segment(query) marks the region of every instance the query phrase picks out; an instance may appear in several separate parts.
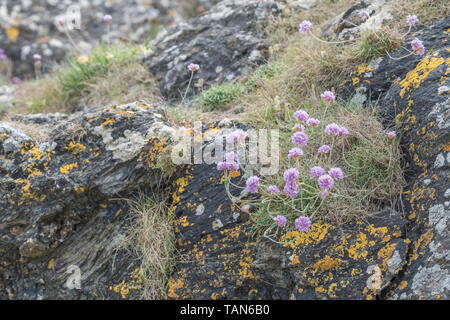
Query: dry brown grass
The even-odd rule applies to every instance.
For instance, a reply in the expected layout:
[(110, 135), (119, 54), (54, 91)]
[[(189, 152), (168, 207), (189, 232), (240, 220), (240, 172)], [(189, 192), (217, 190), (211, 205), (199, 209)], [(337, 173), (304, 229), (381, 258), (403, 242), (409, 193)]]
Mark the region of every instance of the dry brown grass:
[(127, 231), (127, 236), (121, 246), (132, 250), (141, 261), (142, 285), (143, 283), (141, 299), (152, 300), (163, 299), (167, 299), (167, 287), (168, 279), (175, 257), (175, 236), (173, 228), (172, 216), (167, 206), (169, 195), (159, 190), (148, 196), (141, 194), (134, 200), (127, 200), (136, 217)]

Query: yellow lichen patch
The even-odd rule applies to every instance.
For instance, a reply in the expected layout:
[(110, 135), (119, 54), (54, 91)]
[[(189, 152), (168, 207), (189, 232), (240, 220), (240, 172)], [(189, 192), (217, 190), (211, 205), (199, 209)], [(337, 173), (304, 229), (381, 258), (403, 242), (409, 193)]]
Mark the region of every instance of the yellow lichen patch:
[(68, 164), (60, 168), (59, 171), (63, 174), (67, 174), (73, 169), (78, 167), (78, 165), (75, 161), (75, 163)]
[(400, 83), (400, 85), (402, 88), (399, 94), (402, 99), (406, 92), (412, 89), (417, 89), (425, 78), (434, 70), (445, 62), (445, 59), (442, 57), (433, 57), (427, 56), (417, 65), (415, 69), (409, 72), (406, 76)]
[(404, 280), (405, 281), (402, 281), (398, 287), (398, 289), (401, 289), (399, 290), (406, 288), (408, 284), (408, 282)]
[(390, 243), (392, 244), (388, 244), (384, 247), (379, 250), (377, 254), (377, 257), (380, 261), (381, 259), (382, 270), (387, 270), (387, 264), (390, 259), (391, 258), (394, 251), (394, 249), (396, 245), (395, 243)]
[(325, 257), (317, 262), (313, 265), (313, 275), (315, 275), (320, 268), (321, 272), (327, 271), (337, 267), (341, 264), (341, 259), (337, 258), (331, 258), (330, 256), (326, 255)]
[(110, 118), (107, 118), (102, 124), (103, 126), (107, 126), (107, 125), (115, 122), (114, 119)]
[(71, 141), (67, 147), (65, 148), (70, 151), (75, 155), (76, 155), (81, 152), (84, 152), (86, 149), (87, 148), (83, 145), (77, 142)]
[(425, 249), (434, 237), (433, 229), (429, 228), (427, 232), (422, 235), (417, 241), (414, 246), (412, 256), (409, 263), (407, 264), (409, 265), (415, 260), (419, 257), (419, 255), (423, 254)]
[(368, 252), (367, 250), (369, 243), (367, 239), (367, 235), (361, 231), (357, 237), (357, 238), (355, 243), (347, 249), (349, 255), (352, 259), (357, 260), (367, 257)]
[(293, 249), (297, 248), (300, 245), (307, 245), (313, 243), (317, 243), (324, 239), (331, 225), (324, 223), (313, 223), (309, 232), (290, 231), (285, 234), (281, 236), (281, 242), (286, 242), (285, 246), (289, 246)]
[(54, 259), (51, 259), (48, 264), (47, 268), (50, 269), (52, 269), (53, 268), (55, 264)]
[(16, 42), (19, 35), (19, 30), (18, 28), (13, 26), (7, 29), (6, 30), (6, 34), (11, 41)]
[(126, 282), (125, 279), (120, 283), (114, 286), (110, 286), (110, 290), (112, 290), (115, 292), (120, 294), (123, 299), (128, 298), (126, 297), (130, 294), (131, 290), (138, 290), (142, 289), (143, 277), (141, 268), (137, 268), (129, 274), (130, 279), (129, 282)]

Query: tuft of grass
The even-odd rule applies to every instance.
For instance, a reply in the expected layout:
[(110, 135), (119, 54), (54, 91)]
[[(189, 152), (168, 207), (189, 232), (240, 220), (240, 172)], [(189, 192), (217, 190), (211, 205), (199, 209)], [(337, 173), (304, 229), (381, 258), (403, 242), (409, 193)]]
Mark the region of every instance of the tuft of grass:
[(121, 246), (132, 250), (140, 258), (141, 262), (140, 273), (142, 282), (141, 299), (152, 300), (167, 299), (167, 287), (170, 273), (172, 272), (176, 252), (175, 241), (175, 234), (173, 231), (173, 220), (174, 218), (167, 205), (169, 198), (169, 194), (159, 191), (153, 192), (151, 196), (147, 196), (142, 193), (134, 200), (128, 200), (131, 208), (136, 217), (131, 225), (128, 229), (126, 238), (122, 242)]
[(354, 51), (353, 55), (355, 60), (362, 62), (369, 62), (372, 60), (386, 55), (386, 52), (392, 52), (399, 47), (403, 40), (393, 31), (389, 31), (386, 29), (372, 30), (364, 30), (361, 35), (361, 39), (358, 41), (358, 46), (354, 47)]
[(90, 56), (70, 57), (66, 63), (60, 66), (51, 74), (43, 78), (25, 82), (17, 86), (16, 99), (13, 103), (16, 112), (27, 113), (52, 112), (69, 112), (87, 106), (124, 103), (136, 100), (141, 100), (151, 103), (161, 100), (153, 77), (141, 61), (142, 55), (146, 48), (128, 44), (119, 43), (111, 45), (99, 44)]
[(202, 93), (198, 101), (199, 105), (203, 107), (203, 109), (208, 110), (224, 110), (228, 109), (228, 105), (242, 95), (246, 89), (241, 83), (237, 82), (235, 83), (225, 83), (214, 85), (210, 88)]

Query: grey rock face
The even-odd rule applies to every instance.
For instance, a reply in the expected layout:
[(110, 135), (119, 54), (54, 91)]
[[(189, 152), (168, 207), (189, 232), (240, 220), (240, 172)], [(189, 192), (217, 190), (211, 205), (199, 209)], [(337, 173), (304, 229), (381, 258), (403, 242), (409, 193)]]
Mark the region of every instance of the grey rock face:
[[(450, 100), (443, 87), (448, 87), (449, 36), (447, 31), (450, 26), (450, 19), (446, 20), (413, 34), (423, 41), (426, 51), (423, 57), (413, 55), (404, 59), (393, 61), (388, 57), (378, 59), (375, 63), (361, 66), (350, 75), (351, 79), (343, 93), (351, 95), (358, 93), (360, 102), (377, 101), (384, 116), (386, 125), (395, 126), (401, 138), (401, 143), (404, 147), (408, 185), (405, 190), (403, 199), (405, 216), (410, 220), (407, 230), (407, 237), (410, 242), (407, 263), (401, 275), (385, 292), (385, 297), (391, 297), (395, 299), (448, 299), (450, 295), (450, 254), (449, 225), (448, 178), (450, 165), (449, 144), (449, 118)], [(397, 58), (405, 55), (405, 51), (400, 49), (390, 55)], [(408, 47), (412, 39), (408, 38), (403, 46)]]
[[(281, 14), (286, 5), (278, 1), (226, 0), (220, 2), (209, 11), (202, 16), (178, 25), (159, 35), (154, 44), (156, 48), (154, 52), (147, 60), (148, 66), (159, 82), (162, 94), (169, 100), (180, 100), (186, 90), (191, 74), (187, 67), (191, 63), (200, 64), (200, 70), (195, 73), (194, 83), (202, 78), (206, 88), (215, 83), (220, 83), (224, 81), (233, 81), (254, 67), (264, 62), (268, 55), (268, 44), (263, 35), (263, 30), (266, 25), (277, 16)], [(296, 4), (301, 7), (314, 5), (317, 1), (297, 1)]]
[[(38, 131), (41, 124), (52, 125), (53, 130), (46, 142), (36, 143), (24, 133), (8, 125), (0, 124), (0, 299), (87, 299), (110, 299), (135, 297), (140, 289), (135, 270), (139, 267), (139, 260), (124, 251), (118, 250), (125, 228), (132, 218), (127, 202), (110, 199), (128, 197), (140, 186), (154, 186), (159, 180), (159, 172), (153, 169), (156, 151), (170, 140), (170, 136), (160, 140), (157, 135), (168, 127), (161, 120), (157, 110), (150, 106), (134, 103), (129, 105), (105, 107), (88, 113), (79, 113), (66, 117), (58, 114), (46, 117), (42, 115), (28, 117)], [(79, 273), (81, 285), (78, 289), (71, 285), (71, 281)]]
[[(359, 37), (361, 31), (372, 29), (378, 29), (388, 21), (393, 18), (393, 12), (390, 1), (382, 0), (375, 0), (371, 1), (361, 1), (352, 6), (343, 13), (337, 16), (322, 30), (322, 35), (327, 38), (335, 38), (339, 40), (352, 40)], [(367, 20), (362, 18), (359, 14), (364, 10), (370, 15)]]
[[(65, 18), (67, 26), (72, 24), (76, 28), (70, 31), (71, 36), (79, 47), (87, 54), (99, 40), (105, 40), (116, 41), (121, 39), (135, 42), (142, 43), (161, 28), (182, 20), (182, 4), (186, 4), (186, 1), (168, 0), (163, 1), (155, 0), (142, 1), (138, 0), (117, 0), (111, 1), (95, 0), (91, 1), (65, 0), (1, 0), (0, 5), (0, 45), (13, 63), (13, 75), (21, 78), (33, 76), (34, 72), (32, 56), (37, 53), (43, 57), (42, 68), (44, 72), (51, 70), (55, 62), (62, 62), (66, 55), (72, 53), (73, 49), (63, 29), (56, 22), (56, 18)], [(103, 20), (104, 14), (109, 14), (114, 18), (111, 22), (110, 32), (107, 36), (107, 28)]]

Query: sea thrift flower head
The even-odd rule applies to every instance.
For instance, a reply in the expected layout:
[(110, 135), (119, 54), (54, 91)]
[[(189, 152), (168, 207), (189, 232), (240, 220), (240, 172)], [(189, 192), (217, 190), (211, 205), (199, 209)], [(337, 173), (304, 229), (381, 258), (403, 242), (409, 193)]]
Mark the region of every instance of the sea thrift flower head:
[(318, 178), (324, 174), (325, 172), (325, 171), (322, 167), (318, 166), (314, 166), (316, 167), (312, 167), (310, 171), (310, 176), (312, 179), (317, 178)]
[(339, 129), (339, 135), (341, 136), (345, 136), (349, 134), (349, 132), (347, 128), (342, 126)]
[(110, 23), (111, 19), (112, 21), (112, 16), (110, 15), (105, 15), (103, 19), (105, 21), (103, 22)]
[(272, 194), (276, 194), (280, 193), (280, 191), (278, 187), (274, 185), (270, 185), (267, 189), (267, 191), (268, 193), (274, 195)]
[(411, 26), (412, 26), (418, 23), (419, 21), (418, 17), (415, 15), (408, 15), (406, 18), (407, 23)]
[(0, 48), (0, 54), (3, 54), (4, 53), (4, 49)]
[(329, 91), (325, 91), (322, 95), (321, 93), (321, 98), (322, 98), (328, 101), (332, 101), (336, 99), (336, 98), (333, 92)]
[(306, 121), (309, 117), (307, 112), (303, 110), (299, 110), (295, 112), (294, 113), (294, 118), (295, 118), (299, 121)]
[(286, 217), (281, 215), (277, 215), (277, 216), (272, 219), (277, 223), (277, 225), (282, 228), (284, 228), (285, 227), (287, 223), (287, 219)]
[(308, 141), (308, 136), (303, 132), (295, 132), (292, 137), (292, 142), (300, 146), (306, 146)]
[(331, 148), (330, 146), (326, 145), (322, 145), (320, 148), (319, 146), (318, 153), (328, 154), (330, 152)]
[(313, 127), (318, 125), (320, 124), (320, 120), (314, 118), (310, 118), (307, 120), (307, 124)]
[(328, 194), (327, 191), (323, 191), (321, 194), (321, 198), (324, 199), (326, 198)]
[(236, 153), (232, 151), (227, 153), (226, 153), (224, 157), (226, 162), (237, 162), (238, 159)]
[(36, 62), (41, 60), (43, 58), (38, 54), (34, 54), (33, 56), (33, 60)]
[(396, 131), (391, 131), (387, 133), (388, 137), (392, 140), (396, 137)]
[(417, 38), (413, 39), (415, 40), (412, 40), (411, 44), (413, 51), (417, 53), (418, 55), (422, 56), (425, 52), (425, 48), (422, 42), (422, 41)]
[(65, 22), (64, 18), (60, 17), (56, 19), (56, 21), (60, 26), (64, 26)]
[(307, 20), (303, 20), (299, 25), (299, 32), (302, 33), (306, 33), (311, 29), (313, 25), (312, 22), (311, 22)]
[(292, 197), (295, 197), (298, 193), (298, 187), (295, 181), (291, 181), (293, 182), (287, 182), (283, 190), (288, 195)]
[(289, 150), (288, 157), (289, 159), (296, 158), (297, 158), (303, 155), (303, 151), (299, 148), (291, 148), (293, 149)]
[(311, 226), (311, 221), (308, 217), (302, 216), (300, 217), (298, 217), (295, 221), (295, 228), (300, 232), (307, 232), (310, 230)]
[(235, 171), (239, 170), (239, 164), (237, 163), (238, 159), (236, 154), (233, 152), (229, 152), (224, 155), (225, 161), (223, 162), (219, 162), (217, 165), (217, 170), (235, 170)]
[(331, 168), (328, 172), (328, 173), (334, 180), (343, 179), (344, 177), (344, 175), (341, 169), (339, 168)]
[(325, 190), (326, 191), (334, 186), (334, 181), (332, 177), (329, 175), (325, 174), (321, 176), (320, 176), (318, 180), (319, 187)]
[(199, 66), (198, 64), (191, 63), (188, 65), (188, 69), (193, 72), (196, 71), (198, 71), (200, 67)]
[(330, 135), (339, 135), (341, 127), (338, 125), (334, 123), (331, 124), (326, 126), (325, 131), (326, 134)]
[(233, 143), (238, 141), (239, 139), (244, 138), (248, 135), (246, 132), (240, 129), (239, 129), (231, 133), (227, 138), (227, 142), (229, 143)]
[(254, 194), (258, 192), (259, 183), (259, 179), (257, 176), (253, 176), (249, 178), (248, 178), (246, 182), (246, 186), (250, 193)]
[(360, 18), (363, 20), (363, 21), (368, 19), (370, 15), (369, 15), (368, 11), (364, 10), (361, 10), (359, 13)]
[(297, 131), (304, 131), (305, 127), (303, 125), (299, 124), (295, 124), (292, 129), (292, 130)]
[(290, 168), (284, 172), (284, 179), (286, 183), (294, 182), (299, 177), (299, 173), (297, 169), (295, 168)]
[(13, 77), (12, 80), (13, 84), (19, 84), (23, 81), (21, 79), (17, 77)]
[(0, 60), (6, 60), (7, 57), (6, 54), (2, 53), (0, 53)]

